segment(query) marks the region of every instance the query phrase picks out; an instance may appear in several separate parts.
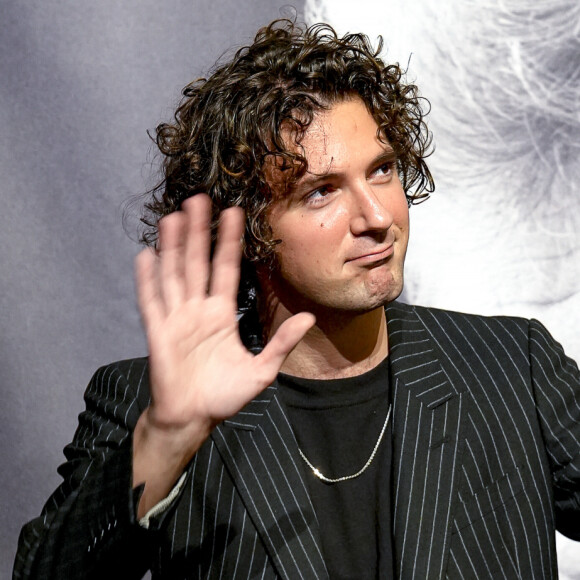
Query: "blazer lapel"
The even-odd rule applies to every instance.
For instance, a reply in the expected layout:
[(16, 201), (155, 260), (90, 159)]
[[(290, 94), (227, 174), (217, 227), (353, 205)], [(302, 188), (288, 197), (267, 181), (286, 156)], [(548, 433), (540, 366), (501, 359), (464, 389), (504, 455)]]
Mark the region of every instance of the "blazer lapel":
[[(394, 302), (387, 307), (393, 398), (393, 545), (397, 578), (438, 579), (443, 577), (450, 543), (452, 515), (457, 497), (457, 465), (461, 452), (462, 395), (442, 370), (436, 346), (427, 329), (412, 307)], [(318, 523), (308, 494), (293, 432), (276, 396), (276, 383), (266, 390), (233, 419), (226, 421), (213, 432), (212, 437), (237, 487), (239, 493), (281, 577), (288, 580), (328, 578), (320, 547)]]
[(438, 579), (443, 577), (450, 543), (452, 515), (457, 495), (456, 491), (457, 483), (456, 465), (461, 454), (461, 421), (462, 397), (443, 371), (438, 358), (437, 346), (413, 308), (402, 304), (392, 303), (387, 308), (391, 369), (391, 383), (393, 390), (393, 522), (394, 552), (397, 578)]
[(276, 395), (277, 388), (274, 383), (231, 420), (226, 421), (213, 432), (212, 436), (233, 479), (249, 514), (282, 578), (289, 580), (327, 578), (328, 574), (321, 554), (318, 523), (308, 494), (293, 432)]

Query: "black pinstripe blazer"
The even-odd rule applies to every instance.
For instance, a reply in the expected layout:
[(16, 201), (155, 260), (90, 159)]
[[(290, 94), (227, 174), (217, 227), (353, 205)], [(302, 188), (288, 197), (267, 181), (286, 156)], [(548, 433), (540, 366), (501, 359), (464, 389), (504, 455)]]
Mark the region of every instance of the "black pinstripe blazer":
[[(474, 578), (540, 579), (557, 577), (554, 528), (580, 540), (580, 373), (539, 323), (515, 318), (486, 318), (393, 303), (387, 307), (393, 393), (393, 545), (398, 579)], [(149, 566), (157, 578), (260, 578), (311, 579), (328, 577), (318, 541), (321, 533), (306, 489), (294, 435), (272, 385), (235, 417), (219, 426), (191, 462), (181, 494), (147, 531), (136, 525), (130, 479), (131, 432), (149, 397), (146, 359), (116, 363), (98, 370), (86, 392), (86, 408), (72, 444), (64, 450), (68, 460), (59, 470), (65, 481), (46, 504), (41, 517), (26, 525), (21, 534), (14, 578), (139, 578)]]

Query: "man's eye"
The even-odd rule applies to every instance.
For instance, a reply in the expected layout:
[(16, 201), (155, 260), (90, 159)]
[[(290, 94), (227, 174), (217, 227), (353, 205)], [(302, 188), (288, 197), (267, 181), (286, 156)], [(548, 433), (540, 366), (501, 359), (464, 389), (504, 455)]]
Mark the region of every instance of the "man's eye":
[(331, 192), (331, 186), (324, 186), (320, 187), (313, 191), (309, 193), (306, 197), (306, 202), (311, 204), (315, 204), (320, 202), (324, 200)]
[(383, 164), (376, 169), (374, 173), (379, 176), (383, 175), (387, 176), (392, 174), (393, 168), (393, 163), (389, 162)]

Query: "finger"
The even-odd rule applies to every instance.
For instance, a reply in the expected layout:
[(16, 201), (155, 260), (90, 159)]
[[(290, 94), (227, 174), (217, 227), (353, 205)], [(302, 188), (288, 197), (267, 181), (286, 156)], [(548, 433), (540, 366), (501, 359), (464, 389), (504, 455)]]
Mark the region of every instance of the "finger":
[(159, 223), (159, 269), (161, 292), (165, 306), (166, 312), (170, 312), (182, 304), (185, 294), (184, 263), (184, 235), (187, 219), (183, 212), (178, 211), (162, 218)]
[(237, 207), (232, 207), (221, 213), (217, 244), (212, 265), (212, 271), (210, 289), (210, 294), (223, 296), (236, 301), (239, 284), (242, 248), (241, 239), (244, 227), (244, 213), (242, 209)]
[(164, 308), (160, 292), (155, 252), (152, 249), (146, 248), (139, 253), (135, 260), (135, 270), (138, 302), (142, 318), (147, 332), (156, 326), (164, 314)]
[(260, 354), (256, 356), (256, 360), (259, 364), (263, 373), (264, 380), (270, 383), (274, 380), (287, 356), (302, 339), (315, 323), (315, 316), (309, 313), (304, 312), (295, 315), (285, 321), (278, 329), (274, 335)]
[(184, 266), (185, 272), (186, 294), (188, 298), (196, 296), (205, 296), (208, 290), (209, 274), (210, 235), (211, 203), (210, 198), (204, 194), (197, 194), (183, 203), (183, 208), (187, 217), (187, 226), (185, 248), (185, 262)]

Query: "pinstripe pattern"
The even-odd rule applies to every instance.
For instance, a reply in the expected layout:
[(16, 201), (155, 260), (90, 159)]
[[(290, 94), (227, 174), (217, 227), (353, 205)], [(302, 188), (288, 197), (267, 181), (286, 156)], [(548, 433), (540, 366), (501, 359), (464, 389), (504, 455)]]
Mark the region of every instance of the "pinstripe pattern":
[[(93, 378), (85, 394), (86, 409), (79, 417), (79, 425), (73, 441), (64, 450), (67, 461), (58, 470), (64, 481), (47, 502), (40, 517), (23, 528), (15, 561), (14, 578), (98, 578), (106, 574), (112, 578), (140, 578), (146, 569), (146, 564), (134, 556), (148, 540), (137, 527), (128, 528), (126, 522), (134, 520), (132, 498), (127, 492), (131, 485), (130, 433), (149, 400), (147, 368), (142, 360), (124, 361), (99, 369)], [(122, 563), (113, 567), (111, 563), (121, 553), (134, 562), (132, 573), (123, 569)], [(101, 568), (97, 559), (101, 553), (107, 553), (109, 557)], [(70, 513), (76, 514), (71, 522)]]
[[(395, 531), (399, 573), (402, 578), (446, 577), (453, 578), (555, 578), (553, 484), (558, 498), (558, 483), (564, 481), (570, 512), (558, 526), (580, 539), (579, 506), (580, 424), (580, 391), (577, 367), (566, 358), (538, 322), (507, 318), (484, 318), (440, 311), (394, 305), (389, 311), (389, 337), (396, 337), (399, 332), (413, 337), (412, 341), (398, 341), (392, 352), (394, 372), (405, 384), (397, 383), (397, 401), (406, 395), (405, 416), (399, 409), (394, 418), (400, 422), (409, 420), (413, 403), (412, 394), (427, 403), (413, 414), (418, 417), (416, 433), (407, 426), (394, 430), (403, 434), (394, 468), (399, 485), (395, 525), (412, 533), (419, 559), (413, 559), (405, 538)], [(448, 421), (449, 428), (442, 426), (442, 451), (440, 457), (427, 433), (425, 407), (441, 417), (431, 419), (434, 429)], [(415, 346), (427, 338), (433, 350), (421, 363), (409, 365)], [(428, 386), (427, 381), (410, 377), (421, 368), (431, 370), (424, 377), (439, 385)], [(426, 489), (441, 503), (430, 513)], [(406, 506), (408, 515), (415, 509), (420, 511), (412, 529), (409, 525), (412, 517), (400, 513)], [(440, 474), (450, 474), (449, 488), (441, 487)], [(434, 391), (447, 392), (444, 406), (433, 395)], [(447, 391), (439, 379), (439, 369), (450, 385)], [(433, 523), (431, 530), (421, 530), (418, 522)], [(396, 370), (402, 360), (404, 369)]]
[[(511, 318), (484, 318), (393, 303), (387, 308), (393, 392), (393, 519), (395, 566), (398, 579), (557, 578), (553, 526), (580, 540), (580, 380), (577, 368), (537, 322)], [(272, 385), (237, 415), (217, 428), (189, 465), (187, 478), (174, 505), (145, 533), (135, 525), (128, 476), (130, 472), (129, 434), (148, 399), (146, 363), (142, 360), (119, 363), (98, 371), (87, 391), (87, 411), (82, 414), (75, 440), (66, 450), (69, 462), (60, 470), (66, 480), (47, 504), (41, 517), (23, 529), (14, 578), (86, 578), (92, 570), (95, 577), (137, 578), (150, 565), (155, 578), (262, 578), (311, 579), (328, 577), (321, 553), (317, 520), (308, 495), (293, 433)], [(117, 570), (114, 554), (133, 561), (134, 573)]]

